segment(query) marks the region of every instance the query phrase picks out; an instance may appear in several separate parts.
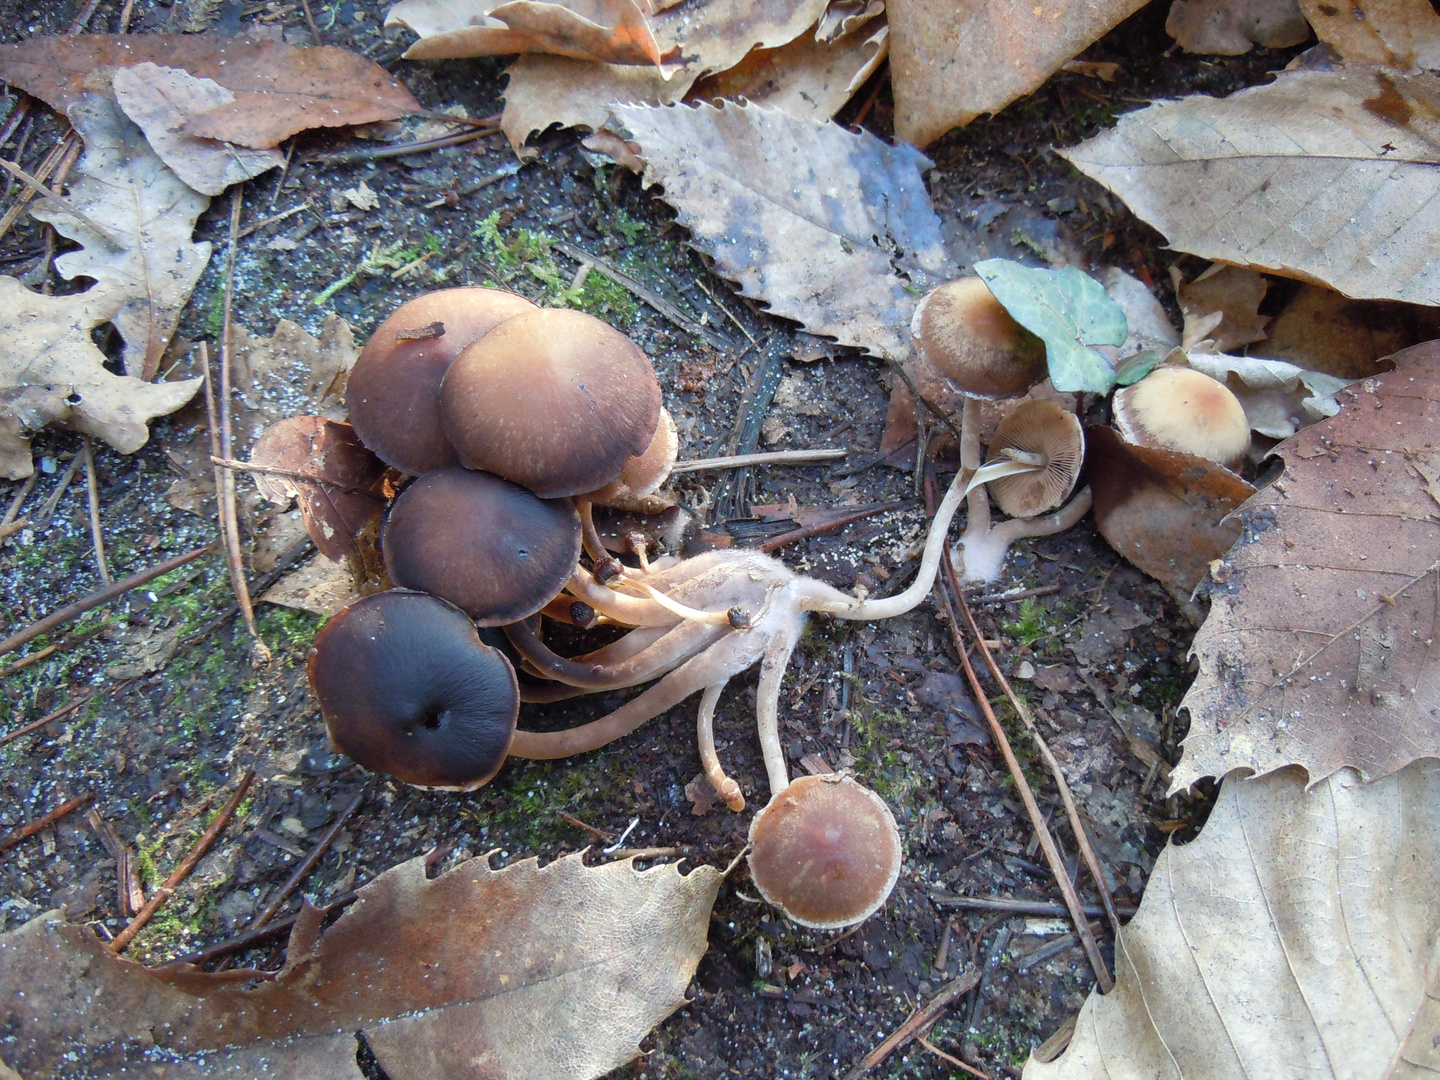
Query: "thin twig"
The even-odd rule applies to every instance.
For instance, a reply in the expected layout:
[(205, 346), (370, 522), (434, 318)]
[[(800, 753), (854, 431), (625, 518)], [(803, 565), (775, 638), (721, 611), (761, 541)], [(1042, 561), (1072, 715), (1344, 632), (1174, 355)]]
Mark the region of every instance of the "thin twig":
[(32, 472), (24, 481), (12, 500), (4, 515), (0, 519), (0, 526), (8, 526), (16, 520), (21, 509), (36, 485), (40, 474), (37, 470)]
[(698, 471), (732, 469), (754, 465), (781, 464), (805, 464), (842, 459), (848, 455), (848, 450), (837, 448), (763, 452), (716, 457), (679, 462), (672, 468), (672, 475)]
[[(436, 138), (380, 147), (313, 155), (305, 159), (305, 164), (320, 164), (332, 166), (345, 165), (422, 153), (464, 143), (497, 132), (499, 127), (486, 125), (474, 127), (470, 130)], [(460, 118), (454, 118), (457, 123), (468, 122)]]
[[(1070, 913), (1065, 906), (1054, 902), (1021, 900), (1002, 897), (972, 897), (939, 893), (930, 893), (930, 901), (938, 906), (975, 910), (989, 910), (1040, 917), (1065, 917)], [(1106, 915), (1105, 909), (1097, 905), (1083, 905), (1081, 910), (1088, 917), (1101, 917)], [(1127, 917), (1133, 916), (1135, 908), (1117, 905), (1117, 912)]]
[(52, 201), (61, 209), (75, 218), (117, 250), (122, 250), (127, 246), (125, 241), (97, 222), (78, 208), (69, 200), (47, 186), (30, 173), (5, 159), (0, 157), (0, 167), (36, 193), (44, 196)]
[[(245, 950), (258, 943), (282, 935), (291, 929), (297, 920), (297, 915), (291, 914), (274, 920), (262, 927), (246, 930), (230, 938), (176, 958), (164, 966), (184, 964), (200, 965), (233, 953)], [(359, 896), (358, 891), (350, 891), (332, 899), (324, 906), (323, 911), (327, 914), (352, 904)]]
[(173, 557), (103, 588), (35, 622), (0, 642), (0, 657), (8, 653), (97, 607), (101, 606), (160, 576), (197, 559), (215, 552), (218, 546), (216, 541)]
[(28, 517), (0, 525), (0, 540), (3, 540), (29, 527), (31, 523)]
[(261, 229), (284, 220), (309, 208), (312, 204), (308, 201), (289, 209), (248, 225), (237, 234), (237, 239), (242, 239), (247, 237)]
[(130, 922), (107, 946), (113, 954), (122, 952), (160, 907), (164, 905), (209, 849), (233, 816), (255, 778), (255, 772), (252, 767), (246, 771), (234, 793), (182, 861)]
[(956, 1000), (977, 985), (980, 977), (978, 972), (971, 971), (949, 982), (939, 989), (933, 997), (921, 1007), (917, 1008), (899, 1029), (868, 1054), (845, 1075), (844, 1080), (857, 1080), (881, 1063), (892, 1053), (908, 1044), (938, 1019), (942, 1012)]
[(697, 277), (694, 282), (701, 290), (730, 320), (742, 333), (753, 346), (758, 341), (730, 310), (725, 306), (705, 284)]
[(764, 553), (772, 553), (792, 543), (837, 531), (843, 528), (872, 516), (904, 508), (904, 503), (893, 503), (861, 508), (847, 514), (839, 514), (828, 520), (811, 524), (774, 536), (760, 544), (756, 549)]
[(92, 688), (81, 692), (61, 707), (0, 737), (0, 747), (29, 734), (68, 714), (87, 702), (99, 692)]
[(590, 825), (577, 817), (562, 811), (559, 815), (562, 820), (591, 834), (606, 845), (613, 843), (615, 838), (614, 834)]
[(92, 793), (68, 800), (35, 820), (18, 828), (0, 841), (0, 852), (4, 852), (29, 837), (58, 821), (75, 810), (95, 799)]
[(923, 1035), (917, 1035), (916, 1040), (922, 1047), (948, 1063), (959, 1068), (968, 1073), (984, 1080), (991, 1080), (989, 1074), (940, 1049), (927, 1040)]
[(120, 838), (98, 810), (92, 806), (87, 815), (88, 823), (116, 864), (116, 911), (122, 917), (128, 919), (144, 906), (145, 897), (138, 878), (135, 859), (130, 849)]
[[(42, 181), (49, 177), (75, 144), (72, 140), (73, 132), (71, 132), (49, 152), (36, 169), (34, 176)], [(3, 238), (18, 219), (35, 195), (34, 190), (27, 185), (0, 219), (0, 238)]]
[(42, 528), (47, 527), (55, 513), (59, 503), (68, 489), (83, 462), (83, 457), (78, 454), (72, 456), (66, 468), (60, 477), (55, 488), (47, 498), (35, 518), (36, 526)]
[(360, 805), (364, 798), (364, 791), (356, 793), (341, 811), (316, 844), (297, 866), (271, 903), (265, 908), (253, 923), (251, 929), (257, 929), (264, 926), (275, 916), (290, 894), (306, 877), (329, 848), (350, 816)]
[(110, 575), (106, 558), (101, 523), (98, 486), (95, 470), (92, 441), (87, 434), (82, 440), (83, 455), (86, 472), (89, 525), (98, 572), (103, 585), (108, 587), (113, 583)]
[(322, 46), (324, 43), (314, 19), (308, 0), (300, 0), (306, 23), (312, 39), (313, 46)]

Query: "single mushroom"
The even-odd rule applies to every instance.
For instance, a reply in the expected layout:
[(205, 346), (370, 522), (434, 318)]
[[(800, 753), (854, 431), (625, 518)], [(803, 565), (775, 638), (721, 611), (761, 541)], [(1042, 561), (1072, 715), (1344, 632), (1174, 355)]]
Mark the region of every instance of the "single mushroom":
[(539, 309), (519, 295), (481, 287), (460, 287), (428, 293), (404, 303), (374, 331), (350, 373), (346, 393), (350, 419), (363, 444), (388, 465), (415, 477), (459, 460), (440, 427), (439, 398), (442, 379), (457, 354), (511, 316)]
[(847, 776), (830, 774), (800, 777), (779, 792), (753, 820), (749, 833), (751, 848), (747, 861), (755, 884), (762, 897), (798, 924), (821, 929), (841, 928), (860, 922), (882, 906), (898, 880), (903, 851), (895, 819), (883, 799)]
[(1076, 485), (1084, 455), (1084, 432), (1076, 416), (1052, 400), (1032, 399), (1020, 403), (1002, 421), (988, 447), (992, 459), (974, 473), (970, 486), (983, 482), (1008, 519), (992, 526), (984, 489), (972, 493), (965, 533), (951, 551), (960, 580), (987, 582), (998, 577), (1008, 549), (1017, 539), (1049, 535), (1072, 527), (1091, 507), (1091, 493), (1087, 486), (1070, 504), (1060, 508)]
[(658, 499), (654, 494), (669, 477), (677, 458), (679, 446), (678, 431), (670, 413), (662, 407), (654, 436), (644, 452), (627, 459), (617, 479), (585, 497), (594, 504), (642, 513), (655, 513), (665, 509), (670, 500)]
[(319, 632), (306, 664), (311, 689), (319, 702), (332, 746), (366, 769), (391, 775), (414, 786), (451, 790), (470, 790), (488, 782), (504, 762), (513, 736), (519, 701), (516, 673), (500, 651), (483, 644), (466, 615), (445, 601), (422, 593), (394, 590), (368, 596), (335, 615)]
[(1250, 426), (1242, 404), (1224, 384), (1199, 371), (1183, 366), (1161, 365), (1134, 384), (1116, 392), (1113, 401), (1114, 424), (1123, 439), (1133, 445), (1193, 454), (1233, 469), (1242, 460), (1250, 444)]
[(511, 481), (454, 465), (427, 474), (410, 484), (393, 503), (382, 532), (382, 548), (391, 580), (396, 586), (432, 593), (456, 605), (482, 626), (496, 626), (532, 616), (554, 600), (576, 571), (581, 546), (579, 516), (569, 500), (545, 500)]

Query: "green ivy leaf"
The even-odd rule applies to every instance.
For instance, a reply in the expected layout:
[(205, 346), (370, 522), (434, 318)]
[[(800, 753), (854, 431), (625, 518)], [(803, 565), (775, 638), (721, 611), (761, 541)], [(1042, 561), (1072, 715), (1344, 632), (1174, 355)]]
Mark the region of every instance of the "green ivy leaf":
[(1010, 260), (992, 259), (975, 264), (975, 271), (1016, 321), (1043, 340), (1047, 350), (1047, 362), (1052, 384), (1059, 391), (1108, 393), (1116, 383), (1116, 372), (1108, 359), (1091, 346), (1124, 344), (1129, 327), (1123, 310), (1107, 295), (1100, 283), (1072, 266), (1057, 270), (1029, 267)]

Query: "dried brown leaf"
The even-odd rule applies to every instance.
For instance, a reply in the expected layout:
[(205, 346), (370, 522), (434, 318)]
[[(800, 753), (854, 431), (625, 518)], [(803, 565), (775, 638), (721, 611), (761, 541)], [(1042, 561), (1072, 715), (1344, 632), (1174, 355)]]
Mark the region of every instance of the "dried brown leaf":
[(1135, 1077), (1247, 1080), (1257, 1077), (1415, 1077), (1434, 1074), (1440, 1031), (1440, 904), (1440, 764), (1427, 760), (1378, 783), (1364, 784), (1348, 769), (1309, 790), (1297, 769), (1260, 779), (1227, 779), (1198, 839), (1167, 848), (1157, 860), (1137, 916), (1121, 931), (1116, 948), (1116, 987), (1104, 997), (1092, 993), (1080, 1013), (1068, 1049), (1048, 1065), (1032, 1057), (1024, 1071), (1025, 1080), (1099, 1080)]
[(1274, 82), (1221, 99), (1199, 96), (1161, 103), (1122, 116), (1116, 128), (1062, 154), (1084, 173), (1117, 193), (1137, 215), (1167, 235), (1170, 246), (1208, 258), (1324, 283), (1346, 295), (1440, 305), (1440, 117), (1440, 79), (1428, 73), (1404, 75), (1374, 67), (1351, 67), (1336, 70), (1283, 72)]
[(277, 1076), (354, 1078), (358, 1031), (386, 1074), (418, 1080), (476, 1076), (543, 1079), (596, 1077), (636, 1057), (643, 1035), (686, 1001), (684, 993), (702, 953), (721, 874), (705, 865), (682, 877), (673, 864), (640, 871), (629, 861), (587, 868), (576, 854), (540, 867), (534, 859), (494, 872), (483, 857), (469, 860), (429, 881), (421, 857), (401, 864), (361, 889), (361, 899), (322, 933), (320, 913), (309, 907), (293, 929), (285, 967), (272, 981), (255, 982), (246, 971), (209, 974), (186, 965), (150, 970), (111, 955), (92, 932), (51, 912), (0, 938), (0, 1014), (6, 1062), (29, 1079), (113, 1076), (149, 1061), (165, 1063), (167, 1076), (263, 1075), (262, 1062)]
[(1309, 26), (1297, 0), (1174, 0), (1165, 23), (1165, 30), (1186, 52), (1219, 55), (1238, 55), (1249, 52), (1254, 45), (1270, 48), (1287, 48), (1304, 42), (1309, 37)]
[(566, 0), (562, 3), (547, 3), (536, 0), (401, 0), (387, 15), (386, 26), (404, 25), (421, 38), (404, 53), (407, 59), (441, 59), (525, 53), (542, 53), (616, 65), (661, 65), (662, 55), (643, 8), (633, 0)]
[(1286, 361), (1308, 370), (1323, 372), (1347, 380), (1378, 374), (1383, 368), (1380, 361), (1406, 348), (1440, 337), (1440, 311), (1432, 307), (1382, 301), (1351, 300), (1329, 289), (1309, 284), (1299, 286), (1294, 295), (1266, 327), (1266, 339), (1248, 351), (1256, 355)]
[(259, 596), (257, 600), (291, 608), (308, 611), (329, 618), (362, 598), (364, 594), (356, 586), (354, 577), (347, 566), (322, 558), (315, 558), (303, 563), (288, 572), (269, 589)]
[(890, 61), (895, 102), (896, 136), (923, 149), (953, 127), (963, 126), (981, 114), (995, 112), (1036, 89), (1060, 67), (1139, 8), (1145, 0), (1074, 0), (1044, 4), (1028, 0), (887, 0), (887, 14), (892, 32)]
[(672, 107), (616, 106), (615, 116), (638, 144), (647, 163), (644, 184), (661, 183), (682, 224), (691, 230), (691, 244), (713, 258), (718, 272), (738, 282), (744, 295), (763, 300), (775, 314), (801, 322), (806, 329), (881, 356), (903, 356), (908, 349), (908, 330), (915, 299), (909, 288), (926, 289), (944, 279), (949, 267), (922, 177), (928, 159), (907, 146), (890, 147), (867, 133), (854, 134), (834, 124), (796, 118), (758, 105)]
[(1340, 414), (1298, 433), (1275, 449), (1286, 465), (1283, 477), (1251, 499), (1240, 513), (1245, 528), (1213, 593), (1211, 610), (1193, 645), (1200, 672), (1181, 705), (1190, 712), (1190, 733), (1172, 780), (1175, 789), (1241, 769), (1263, 774), (1296, 763), (1316, 782), (1349, 765), (1368, 777), (1389, 776), (1416, 758), (1440, 756), (1440, 664), (1433, 641), (1440, 636), (1440, 455), (1440, 342), (1431, 342), (1396, 356), (1396, 369), (1342, 390)]
[(1402, 69), (1414, 67), (1433, 69), (1440, 67), (1440, 17), (1430, 0), (1357, 0), (1338, 4), (1330, 0), (1299, 0), (1299, 5), (1321, 41), (1331, 46), (1348, 62), (1379, 64)]
[(212, 79), (236, 96), (234, 101), (195, 116), (184, 126), (185, 135), (226, 141), (250, 148), (271, 148), (292, 134), (312, 128), (344, 126), (394, 119), (421, 108), (407, 89), (377, 64), (339, 47), (296, 48), (277, 41), (205, 35), (81, 35), (36, 38), (0, 45), (0, 78), (40, 98), (63, 113), (97, 86), (109, 86), (109, 69), (147, 62), (181, 68), (196, 77)]
[(562, 57), (523, 55), (509, 68), (502, 127), (517, 151), (532, 133), (556, 124), (598, 129), (608, 120), (611, 103), (670, 104), (680, 101), (699, 77), (734, 67), (753, 49), (771, 49), (791, 41), (815, 25), (827, 9), (826, 0), (710, 0), (702, 6), (683, 5), (660, 12), (650, 22), (663, 54), (679, 48), (682, 62), (666, 76), (652, 69), (590, 63)]
[(114, 283), (101, 283), (82, 293), (53, 298), (29, 291), (12, 277), (0, 277), (0, 475), (16, 480), (33, 473), (28, 434), (52, 422), (102, 438), (123, 453), (133, 453), (146, 443), (150, 419), (175, 411), (192, 398), (199, 387), (199, 378), (169, 383), (150, 383), (128, 376), (116, 376), (105, 369), (106, 357), (91, 340), (91, 330), (117, 318), (126, 297)]
[(145, 63), (117, 69), (112, 78), (112, 89), (122, 110), (142, 131), (154, 152), (185, 184), (206, 195), (216, 196), (233, 184), (254, 177), (284, 163), (284, 155), (276, 149), (253, 150), (187, 135), (180, 131), (193, 116), (235, 101), (234, 95), (211, 79), (197, 79), (183, 70)]
[[(70, 108), (70, 120), (85, 142), (85, 151), (74, 171), (78, 178), (71, 182), (66, 201), (89, 219), (83, 221), (66, 208), (47, 199), (31, 213), (83, 247), (55, 258), (56, 269), (66, 278), (86, 277), (115, 285), (125, 299), (112, 321), (124, 341), (123, 361), (126, 374), (147, 380), (154, 377), (183, 309), (211, 254), (211, 244), (191, 242), (195, 223), (210, 201), (180, 180), (153, 151), (141, 131), (109, 100), (92, 94)], [(106, 235), (95, 232), (94, 223), (106, 229)]]
[(1218, 352), (1231, 352), (1264, 338), (1268, 317), (1259, 315), (1259, 308), (1268, 288), (1265, 276), (1251, 269), (1215, 263), (1193, 281), (1180, 283), (1175, 291), (1185, 321), (1181, 345), (1187, 349), (1209, 339)]

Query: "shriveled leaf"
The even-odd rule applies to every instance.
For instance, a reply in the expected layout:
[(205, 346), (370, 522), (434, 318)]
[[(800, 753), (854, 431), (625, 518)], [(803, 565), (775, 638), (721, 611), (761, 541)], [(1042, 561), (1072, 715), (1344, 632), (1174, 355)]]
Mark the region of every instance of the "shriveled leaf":
[(664, 55), (678, 48), (682, 62), (664, 74), (652, 69), (590, 63), (564, 57), (523, 55), (509, 68), (502, 128), (518, 152), (530, 135), (553, 124), (599, 129), (608, 119), (612, 102), (659, 105), (679, 102), (699, 77), (732, 68), (754, 49), (770, 49), (788, 43), (815, 25), (827, 8), (826, 0), (710, 0), (702, 6), (684, 5), (659, 12), (651, 20), (651, 28)]
[(1007, 259), (990, 259), (976, 264), (974, 270), (1015, 320), (1045, 341), (1050, 381), (1059, 391), (1107, 393), (1116, 383), (1115, 369), (1111, 361), (1092, 347), (1097, 345), (1120, 346), (1127, 340), (1128, 328), (1125, 312), (1106, 293), (1103, 285), (1073, 266), (1055, 270), (1025, 266)]
[(831, 0), (815, 31), (815, 40), (826, 43), (833, 42), (856, 31), (864, 24), (882, 15), (885, 9), (883, 0)]
[(890, 147), (867, 133), (854, 134), (834, 124), (796, 118), (758, 105), (671, 107), (616, 106), (615, 117), (641, 147), (645, 185), (661, 183), (682, 224), (691, 229), (691, 244), (713, 258), (719, 273), (738, 282), (743, 294), (765, 301), (773, 313), (801, 322), (811, 333), (827, 335), (880, 356), (902, 356), (908, 349), (908, 330), (916, 294), (943, 280), (947, 267), (938, 226), (920, 173), (930, 162), (910, 147)]
[(1256, 491), (1254, 487), (1222, 466), (1193, 455), (1126, 444), (1108, 427), (1092, 426), (1086, 432), (1086, 471), (1093, 492), (1096, 526), (1111, 547), (1150, 576), (1190, 593), (1206, 577), (1210, 562), (1223, 556), (1241, 535), (1240, 521), (1226, 518)]
[(32, 292), (11, 277), (0, 277), (0, 475), (16, 480), (33, 473), (28, 434), (54, 422), (101, 438), (123, 453), (133, 453), (147, 442), (149, 420), (175, 411), (192, 398), (199, 387), (200, 379), (153, 384), (130, 376), (118, 376), (105, 369), (106, 357), (92, 341), (91, 330), (118, 317), (126, 297), (114, 283), (101, 283), (82, 293), (53, 298)]
[(270, 588), (256, 599), (260, 601), (311, 612), (329, 618), (365, 596), (356, 586), (354, 577), (346, 565), (323, 558), (313, 558), (288, 572)]
[(1440, 67), (1440, 15), (1429, 0), (1355, 0), (1349, 3), (1334, 3), (1329, 0), (1299, 0), (1300, 6), (1321, 41), (1331, 46), (1348, 62), (1381, 64), (1396, 68), (1418, 67), (1432, 69)]
[(212, 79), (235, 95), (235, 100), (195, 116), (184, 127), (185, 135), (222, 140), (251, 148), (269, 148), (301, 130), (392, 120), (421, 108), (406, 88), (375, 63), (339, 47), (297, 48), (278, 41), (206, 35), (122, 35), (84, 34), (33, 38), (19, 43), (0, 44), (0, 80), (19, 86), (64, 113), (97, 85), (109, 85), (109, 69), (147, 62), (183, 69), (195, 77)]
[(1209, 340), (1219, 352), (1231, 352), (1264, 338), (1268, 317), (1259, 315), (1259, 307), (1269, 286), (1264, 276), (1251, 269), (1215, 263), (1193, 281), (1179, 283), (1175, 292), (1184, 318), (1184, 332), (1181, 344), (1187, 349)]
[(1279, 74), (1274, 82), (1220, 99), (1198, 96), (1157, 104), (1122, 116), (1116, 128), (1062, 154), (1079, 169), (1119, 195), (1137, 215), (1166, 235), (1172, 247), (1208, 258), (1322, 282), (1349, 296), (1440, 305), (1440, 79), (1428, 73), (1408, 75), (1366, 66)]
[(700, 80), (686, 97), (689, 101), (741, 100), (774, 107), (791, 115), (824, 120), (832, 118), (888, 56), (888, 28), (884, 22), (865, 21), (852, 33), (824, 42), (808, 32), (775, 49), (756, 49), (731, 69)]
[[(210, 201), (180, 180), (153, 151), (141, 131), (108, 99), (92, 95), (70, 108), (70, 120), (85, 142), (85, 151), (75, 169), (66, 200), (89, 219), (81, 220), (68, 209), (48, 200), (32, 211), (33, 216), (54, 226), (57, 231), (83, 246), (55, 259), (56, 269), (66, 278), (86, 277), (114, 285), (126, 297), (112, 321), (124, 341), (123, 363), (127, 374), (147, 380), (153, 378), (186, 302), (210, 258), (211, 244), (191, 242), (195, 223)], [(97, 233), (92, 224), (101, 225), (106, 234)]]
[(1192, 718), (1181, 761), (1173, 773), (1174, 789), (1239, 769), (1264, 774), (1293, 763), (1303, 766), (1315, 782), (1348, 765), (1368, 777), (1389, 776), (1416, 758), (1440, 756), (1440, 663), (1434, 643), (1440, 636), (1440, 479), (1440, 342), (1432, 342), (1396, 356), (1396, 369), (1341, 390), (1339, 415), (1305, 429), (1275, 449), (1286, 465), (1283, 477), (1248, 501), (1241, 513), (1246, 530), (1228, 557), (1209, 615), (1192, 645), (1200, 671), (1182, 703)]
[(234, 95), (213, 80), (196, 78), (182, 70), (145, 63), (116, 69), (111, 82), (116, 99), (126, 116), (140, 127), (154, 152), (187, 185), (206, 195), (216, 196), (235, 183), (257, 176), (284, 163), (284, 155), (276, 149), (251, 150), (184, 134), (180, 131), (193, 116), (235, 101)]
[(1161, 359), (1180, 343), (1180, 336), (1173, 327), (1163, 305), (1143, 282), (1117, 267), (1105, 267), (1098, 275), (1107, 296), (1118, 305), (1126, 320), (1127, 335), (1123, 344), (1119, 346), (1117, 356), (1122, 360), (1148, 350)]
[(965, 125), (981, 114), (997, 112), (1009, 103), (1034, 91), (1065, 63), (1145, 4), (1143, 0), (1071, 0), (1065, 3), (1038, 4), (1030, 0), (887, 0), (887, 14), (892, 34), (890, 63), (895, 104), (896, 136), (923, 149), (953, 127)]
[(1080, 1012), (1069, 1048), (1051, 1064), (1031, 1058), (1024, 1071), (1025, 1080), (1105, 1080), (1111, 1078), (1250, 1080), (1257, 1077), (1370, 1078), (1431, 1075), (1440, 1062), (1435, 1047), (1440, 1035), (1440, 904), (1440, 764), (1427, 760), (1373, 785), (1346, 769), (1308, 791), (1299, 770), (1286, 770), (1261, 779), (1228, 778), (1198, 839), (1165, 849), (1156, 863), (1137, 915), (1122, 931), (1116, 949), (1116, 986), (1109, 995), (1092, 994)]
[(1174, 0), (1165, 23), (1166, 32), (1187, 52), (1217, 55), (1239, 55), (1250, 51), (1254, 45), (1270, 48), (1287, 48), (1304, 42), (1309, 35), (1309, 27), (1297, 0)]
[(1289, 363), (1253, 357), (1234, 356), (1193, 349), (1184, 356), (1188, 365), (1227, 385), (1241, 403), (1252, 430), (1268, 437), (1278, 439), (1287, 438), (1303, 427), (1336, 414), (1341, 408), (1335, 396), (1349, 381), (1318, 372), (1308, 371)]
[(1269, 321), (1265, 339), (1248, 350), (1257, 355), (1290, 362), (1304, 369), (1323, 372), (1342, 379), (1356, 379), (1383, 371), (1382, 359), (1414, 345), (1440, 337), (1440, 309), (1396, 302), (1348, 299), (1326, 288), (1302, 284), (1282, 310)]
[(400, 0), (386, 16), (386, 26), (404, 25), (421, 38), (404, 53), (407, 59), (440, 59), (536, 52), (617, 65), (660, 65), (662, 56), (643, 9), (633, 0), (567, 0), (563, 3), (547, 3), (534, 0)]
[(361, 889), (359, 901), (321, 933), (321, 914), (309, 907), (293, 929), (285, 967), (276, 978), (247, 985), (241, 972), (209, 974), (185, 964), (150, 970), (111, 955), (92, 932), (51, 912), (0, 938), (0, 1010), (6, 1061), (29, 1080), (72, 1076), (111, 1077), (150, 1059), (181, 1075), (261, 1075), (257, 1060), (281, 1076), (354, 1076), (358, 1031), (387, 1075), (418, 1080), (488, 1075), (541, 1080), (596, 1077), (636, 1057), (644, 1034), (685, 1002), (684, 992), (705, 949), (709, 916), (722, 876), (705, 865), (682, 876), (673, 864), (640, 871), (629, 861), (587, 868), (575, 854), (541, 867), (532, 859), (494, 872), (483, 857), (469, 860), (428, 881), (423, 857), (404, 862)]

